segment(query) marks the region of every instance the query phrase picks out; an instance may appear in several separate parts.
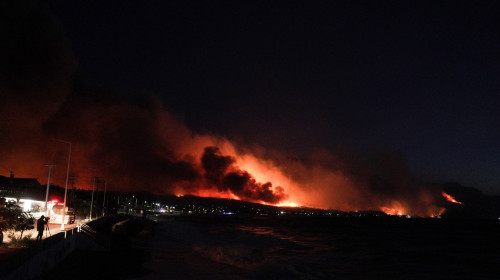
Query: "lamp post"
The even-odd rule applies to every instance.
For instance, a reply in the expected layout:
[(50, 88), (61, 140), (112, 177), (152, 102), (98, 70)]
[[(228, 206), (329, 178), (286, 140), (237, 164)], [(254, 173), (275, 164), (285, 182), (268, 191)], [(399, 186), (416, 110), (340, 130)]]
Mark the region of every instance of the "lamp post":
[(49, 167), (48, 180), (46, 190), (45, 207), (45, 212), (48, 217), (48, 210), (47, 205), (49, 192), (50, 182), (51, 171), (52, 167), (53, 167), (57, 166), (55, 165), (46, 164), (45, 166)]
[(61, 230), (64, 230), (65, 221), (66, 209), (67, 191), (69, 175), (70, 162), (72, 146), (72, 143), (70, 142), (58, 139), (54, 139), (54, 140), (68, 144), (69, 144), (69, 151), (68, 160), (67, 173), (65, 187), (64, 203), (63, 210), (62, 221), (61, 226)]

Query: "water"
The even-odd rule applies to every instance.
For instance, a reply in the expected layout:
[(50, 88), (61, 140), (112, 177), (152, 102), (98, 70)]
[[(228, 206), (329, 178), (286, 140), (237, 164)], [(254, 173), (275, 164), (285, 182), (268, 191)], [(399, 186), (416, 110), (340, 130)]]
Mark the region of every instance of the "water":
[(143, 279), (423, 279), (500, 279), (500, 221), (387, 218), (343, 218), (287, 216), (187, 216), (171, 218), (160, 222), (156, 235), (150, 242), (151, 260), (145, 266), (153, 271)]

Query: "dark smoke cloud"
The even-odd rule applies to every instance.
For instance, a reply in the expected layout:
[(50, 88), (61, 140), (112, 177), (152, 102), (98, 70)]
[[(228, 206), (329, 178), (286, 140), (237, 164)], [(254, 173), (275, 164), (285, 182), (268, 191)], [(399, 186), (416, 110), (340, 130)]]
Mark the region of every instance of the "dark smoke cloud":
[(273, 188), (272, 183), (268, 182), (263, 184), (256, 181), (248, 172), (241, 170), (235, 166), (235, 159), (230, 156), (223, 156), (218, 147), (206, 147), (201, 160), (205, 173), (205, 177), (209, 183), (217, 187), (219, 191), (225, 192), (229, 191), (239, 197), (240, 199), (253, 201), (270, 203), (275, 204), (282, 200), (287, 198), (283, 188), (279, 186)]
[(2, 43), (0, 47), (0, 136), (0, 165), (4, 174), (11, 170), (18, 176), (45, 178), (47, 173), (44, 164), (53, 163), (58, 164), (52, 176), (57, 184), (62, 185), (65, 180), (64, 166), (67, 162), (68, 145), (52, 140), (57, 138), (72, 142), (71, 173), (80, 177), (78, 185), (85, 187), (93, 174), (89, 169), (97, 169), (97, 176), (108, 176), (116, 189), (129, 190), (160, 190), (180, 181), (194, 181), (199, 175), (192, 163), (176, 157), (172, 151), (176, 146), (162, 140), (159, 122), (165, 121), (174, 126), (181, 126), (167, 113), (162, 110), (161, 105), (153, 96), (139, 95), (126, 103), (110, 88), (96, 89), (88, 85), (77, 70), (77, 63), (61, 25), (48, 10), (43, 1), (22, 1), (2, 1), (0, 12)]
[(402, 155), (386, 151), (378, 152), (368, 157), (340, 149), (334, 154), (324, 150), (319, 150), (306, 159), (294, 159), (267, 149), (240, 151), (240, 155), (250, 151), (259, 158), (268, 159), (265, 166), (284, 174), (290, 181), (282, 187), (256, 181), (255, 176), (237, 166), (235, 155), (218, 148), (218, 144), (227, 140), (211, 135), (197, 135), (171, 114), (164, 110), (161, 101), (150, 95), (138, 94), (124, 101), (113, 88), (96, 89), (88, 85), (77, 70), (77, 63), (61, 27), (40, 1), (7, 1), (0, 3), (2, 13), (0, 26), (3, 42), (0, 46), (0, 164), (3, 175), (8, 175), (8, 170), (14, 170), (17, 176), (40, 178), (41, 183), (46, 180), (47, 170), (43, 165), (49, 163), (57, 164), (52, 177), (56, 184), (64, 185), (68, 146), (51, 139), (58, 138), (72, 142), (71, 174), (78, 176), (77, 187), (89, 187), (92, 173), (89, 169), (96, 169), (97, 175), (107, 177), (108, 189), (127, 191), (151, 191), (157, 193), (194, 193), (202, 189), (231, 193), (241, 199), (275, 204), (292, 197), (303, 205), (344, 210), (379, 210), (381, 206), (393, 207), (400, 206), (422, 215), (436, 203), (436, 193), (432, 187), (421, 183), (414, 179)]
[[(1, 70), (2, 104), (0, 131), (0, 164), (5, 167), (4, 174), (11, 169), (19, 176), (45, 178), (47, 170), (43, 165), (49, 163), (57, 164), (52, 177), (56, 184), (63, 185), (65, 181), (65, 169), (68, 153), (68, 146), (52, 139), (63, 139), (72, 143), (71, 174), (78, 176), (77, 186), (88, 187), (95, 169), (97, 175), (107, 177), (108, 188), (126, 191), (151, 191), (157, 193), (173, 193), (179, 190), (194, 191), (201, 188), (210, 189), (214, 187), (231, 193), (243, 199), (274, 203), (285, 197), (282, 188), (275, 188), (274, 193), (271, 183), (260, 184), (247, 172), (236, 168), (231, 157), (214, 158), (212, 162), (205, 156), (192, 150), (193, 134), (185, 125), (163, 109), (161, 102), (150, 94), (136, 94), (125, 100), (112, 88), (95, 88), (88, 85), (82, 74), (77, 71), (76, 62), (60, 25), (40, 2), (24, 1), (10, 7), (11, 15), (3, 18), (10, 27), (5, 34), (7, 44), (3, 45)], [(203, 141), (212, 146), (214, 141)], [(181, 154), (178, 150), (188, 150)], [(214, 150), (213, 156), (219, 152)]]
[(369, 210), (394, 209), (403, 210), (407, 214), (424, 216), (439, 213), (440, 209), (439, 205), (442, 200), (438, 186), (420, 181), (414, 177), (408, 166), (406, 159), (403, 154), (382, 148), (374, 148), (371, 152), (364, 154), (358, 153), (341, 146), (335, 153), (322, 149), (315, 151), (310, 157), (301, 159), (288, 159), (279, 156), (274, 160), (279, 163), (286, 175), (293, 179), (316, 203), (317, 207), (347, 210)]
[(184, 181), (194, 181), (199, 177), (199, 173), (195, 168), (193, 162), (178, 158), (175, 154), (175, 143), (161, 137), (161, 126), (162, 122), (173, 125), (179, 125), (173, 117), (164, 111), (158, 101), (153, 98), (145, 97), (140, 106), (122, 102), (117, 104), (108, 101), (95, 93), (80, 93), (74, 92), (63, 106), (69, 109), (63, 109), (45, 124), (46, 133), (75, 141), (80, 150), (75, 151), (80, 161), (75, 163), (75, 168), (81, 172), (87, 167), (97, 168), (104, 175), (112, 177), (114, 182), (122, 190), (145, 190), (157, 192), (168, 192), (176, 183)]
[(232, 157), (228, 156), (223, 156), (220, 151), (217, 147), (206, 147), (204, 153), (202, 157), (202, 165), (205, 170), (205, 176), (207, 180), (217, 186), (221, 186), (223, 177), (228, 173), (229, 168), (233, 165), (235, 161)]
[[(67, 89), (71, 82), (72, 77), (77, 64), (70, 47), (69, 41), (62, 35), (63, 30), (60, 24), (46, 8), (42, 1), (7, 1), (0, 3), (0, 28), (2, 36), (2, 44), (0, 44), (0, 84), (2, 92), (2, 117), (6, 117), (7, 112), (17, 115), (24, 114), (24, 124), (28, 120), (32, 122), (45, 119), (58, 108), (68, 94)], [(7, 119), (17, 125), (16, 119)]]
[(43, 1), (8, 1), (0, 1), (0, 31), (1, 37), (0, 54), (0, 163), (2, 172), (13, 169), (18, 175), (31, 176), (41, 174), (35, 171), (45, 163), (44, 156), (46, 149), (45, 136), (42, 131), (42, 124), (57, 112), (69, 93), (69, 88), (77, 64), (70, 47), (69, 41), (64, 37), (61, 25), (46, 8)]

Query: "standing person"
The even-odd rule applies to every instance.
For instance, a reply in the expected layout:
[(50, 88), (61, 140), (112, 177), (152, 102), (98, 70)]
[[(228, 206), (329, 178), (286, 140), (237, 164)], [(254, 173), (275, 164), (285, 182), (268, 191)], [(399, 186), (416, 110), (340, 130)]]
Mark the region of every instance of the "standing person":
[(46, 221), (44, 215), (42, 215), (37, 221), (37, 228), (38, 234), (36, 240), (37, 241), (42, 240), (43, 234), (45, 227)]

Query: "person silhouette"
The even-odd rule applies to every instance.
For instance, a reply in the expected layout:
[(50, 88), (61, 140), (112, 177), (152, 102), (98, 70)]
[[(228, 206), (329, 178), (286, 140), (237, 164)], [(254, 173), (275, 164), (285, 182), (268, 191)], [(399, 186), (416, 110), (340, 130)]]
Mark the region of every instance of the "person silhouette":
[(36, 238), (36, 241), (42, 240), (43, 234), (45, 227), (46, 221), (44, 215), (42, 215), (37, 221), (37, 228), (38, 234)]

